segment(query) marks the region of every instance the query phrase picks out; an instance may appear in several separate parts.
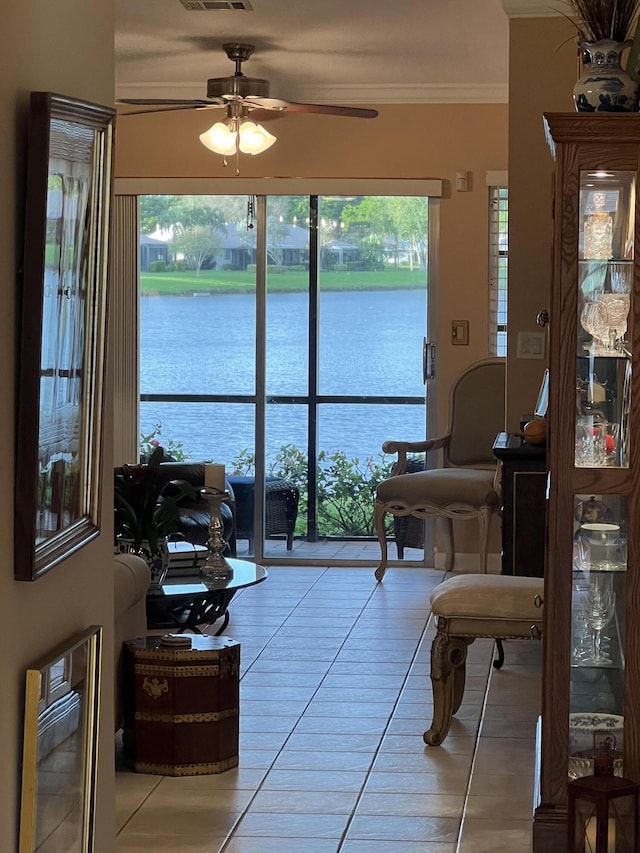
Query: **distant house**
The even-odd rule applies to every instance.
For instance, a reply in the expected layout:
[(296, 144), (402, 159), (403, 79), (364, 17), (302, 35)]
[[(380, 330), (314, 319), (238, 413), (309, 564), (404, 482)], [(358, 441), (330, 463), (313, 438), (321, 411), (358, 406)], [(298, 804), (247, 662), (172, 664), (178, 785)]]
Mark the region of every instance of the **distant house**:
[[(228, 270), (246, 270), (248, 265), (256, 263), (256, 236), (254, 230), (247, 230), (230, 223), (225, 230), (216, 231), (209, 256), (203, 265), (203, 269)], [(267, 262), (269, 266), (290, 267), (309, 267), (309, 233), (307, 228), (282, 224), (267, 230)], [(321, 265), (323, 269), (331, 269), (338, 265), (360, 261), (360, 250), (356, 245), (340, 241), (334, 240), (323, 245), (321, 253)], [(147, 272), (154, 261), (163, 261), (167, 263), (172, 259), (169, 243), (141, 234), (140, 241), (140, 268), (142, 272)]]
[(326, 269), (330, 269), (338, 265), (343, 265), (356, 262), (360, 260), (360, 251), (356, 245), (342, 241), (336, 240), (331, 240), (322, 247), (322, 266)]
[[(217, 232), (217, 245), (212, 251), (211, 259), (206, 265), (211, 268), (222, 269), (246, 270), (248, 264), (256, 264), (256, 242), (255, 231), (251, 230), (243, 231), (231, 223), (224, 232)], [(308, 264), (309, 250), (307, 229), (291, 225), (280, 225), (275, 234), (268, 234), (267, 241), (268, 264), (287, 267)]]
[(150, 264), (156, 261), (164, 261), (166, 264), (169, 260), (169, 248), (168, 243), (145, 235), (140, 235), (140, 269), (143, 273), (149, 271)]

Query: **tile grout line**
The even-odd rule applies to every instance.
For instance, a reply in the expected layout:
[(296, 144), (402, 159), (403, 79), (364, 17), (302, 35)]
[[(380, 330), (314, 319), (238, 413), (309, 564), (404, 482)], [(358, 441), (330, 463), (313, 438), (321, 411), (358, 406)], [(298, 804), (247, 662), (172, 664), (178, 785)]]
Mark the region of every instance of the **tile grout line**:
[[(296, 723), (288, 734), (256, 789), (240, 815), (234, 823), (218, 853), (224, 853), (233, 839), (234, 832), (240, 825), (258, 794), (262, 789), (264, 783), (278, 758), (282, 753), (297, 727), (305, 712), (317, 694), (346, 642), (370, 601), (375, 591), (375, 587), (361, 608), (346, 636), (342, 641), (332, 661), (328, 665), (324, 675), (300, 714)], [(311, 592), (332, 567), (326, 567), (306, 591), (292, 610), (279, 627), (271, 636), (261, 651), (254, 659), (251, 666), (243, 673), (243, 679), (264, 650), (268, 646), (269, 642), (286, 623)]]
[(423, 629), (417, 643), (416, 648), (408, 669), (393, 705), (389, 718), (382, 733), (378, 746), (375, 751), (371, 762), (367, 771), (362, 785), (359, 790), (352, 810), (348, 817), (345, 828), (340, 838), (338, 847), (336, 853), (340, 853), (354, 819), (368, 781), (370, 779), (372, 768), (380, 753), (380, 749), (390, 726), (393, 720), (393, 716), (397, 708), (401, 698), (406, 688), (407, 681), (410, 676), (415, 665), (433, 616), (430, 609)]
[[(305, 713), (330, 672), (345, 644), (379, 588), (379, 584), (376, 584), (362, 606), (359, 613), (335, 654), (333, 660), (328, 665), (322, 679), (277, 753), (273, 761), (241, 814), (235, 822), (218, 853), (224, 853), (233, 839), (233, 835), (263, 786), (274, 764), (282, 753)], [(373, 754), (362, 784), (358, 792), (353, 808), (348, 816), (346, 825), (338, 841), (337, 853), (341, 850), (370, 776), (372, 768), (380, 752), (380, 748), (393, 718), (394, 713), (397, 707), (422, 646), (424, 638), (432, 618), (432, 614), (429, 610), (424, 627), (416, 643), (416, 648), (412, 656), (407, 672), (399, 689), (377, 747)], [(283, 627), (287, 620), (304, 601), (317, 584), (334, 567), (326, 567), (306, 592), (280, 627)], [(259, 655), (254, 658), (254, 664), (258, 659)]]

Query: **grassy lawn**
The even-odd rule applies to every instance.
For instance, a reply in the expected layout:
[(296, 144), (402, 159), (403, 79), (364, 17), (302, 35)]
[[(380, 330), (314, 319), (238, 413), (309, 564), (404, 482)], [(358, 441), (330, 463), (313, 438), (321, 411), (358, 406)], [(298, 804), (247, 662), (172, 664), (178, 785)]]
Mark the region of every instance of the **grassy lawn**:
[[(240, 293), (253, 292), (255, 288), (255, 272), (203, 270), (198, 276), (194, 271), (154, 273), (140, 273), (140, 288), (142, 294), (183, 295), (197, 293)], [(367, 290), (424, 287), (426, 275), (424, 270), (416, 269), (412, 271), (404, 268), (387, 270), (380, 272), (322, 272), (320, 279), (320, 285), (322, 290)], [(306, 291), (308, 287), (308, 273), (301, 271), (289, 271), (281, 274), (268, 273), (268, 292), (287, 292)]]

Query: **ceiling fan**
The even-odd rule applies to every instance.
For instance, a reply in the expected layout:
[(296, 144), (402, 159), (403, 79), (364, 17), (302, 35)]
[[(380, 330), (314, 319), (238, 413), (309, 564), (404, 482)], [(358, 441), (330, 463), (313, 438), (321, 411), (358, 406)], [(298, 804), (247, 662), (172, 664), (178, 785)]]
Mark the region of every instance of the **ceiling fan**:
[(269, 97), (269, 80), (244, 76), (241, 65), (253, 54), (255, 47), (251, 44), (233, 42), (224, 44), (223, 48), (229, 60), (235, 63), (235, 73), (227, 77), (209, 79), (207, 83), (207, 99), (197, 100), (171, 99), (121, 99), (118, 103), (141, 106), (157, 107), (157, 110), (143, 110), (149, 112), (189, 109), (206, 109), (226, 107), (228, 119), (246, 118), (251, 112), (251, 118), (262, 120), (278, 117), (285, 113), (311, 113), (363, 118), (376, 118), (379, 112), (371, 109), (319, 104), (300, 103)]

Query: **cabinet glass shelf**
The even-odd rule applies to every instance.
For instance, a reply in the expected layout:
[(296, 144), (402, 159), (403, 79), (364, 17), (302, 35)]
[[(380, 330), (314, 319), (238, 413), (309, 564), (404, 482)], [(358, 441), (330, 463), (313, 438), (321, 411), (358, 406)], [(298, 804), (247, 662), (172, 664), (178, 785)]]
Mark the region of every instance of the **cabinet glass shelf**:
[[(570, 747), (568, 765), (569, 779), (592, 773), (592, 765), (583, 745), (577, 748), (575, 742), (583, 743), (588, 734), (588, 719), (593, 721), (592, 737), (599, 727), (615, 719), (617, 729), (622, 731), (624, 720), (624, 610), (627, 562), (627, 508), (625, 499), (617, 495), (575, 495), (574, 500), (574, 553), (572, 578), (569, 729)], [(623, 767), (623, 753), (620, 747), (618, 767), (621, 774)], [(576, 719), (580, 720), (580, 737), (575, 736)]]

